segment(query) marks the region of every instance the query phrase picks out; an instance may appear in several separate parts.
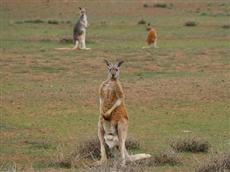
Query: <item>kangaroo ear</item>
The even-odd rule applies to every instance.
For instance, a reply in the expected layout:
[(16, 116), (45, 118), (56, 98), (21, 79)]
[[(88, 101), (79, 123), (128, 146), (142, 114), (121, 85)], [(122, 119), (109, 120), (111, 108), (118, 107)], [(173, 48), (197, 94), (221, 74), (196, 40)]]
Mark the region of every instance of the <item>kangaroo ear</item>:
[(125, 62), (123, 61), (119, 61), (117, 65), (119, 67)]
[(104, 60), (104, 61), (109, 68), (112, 64), (112, 63), (105, 59)]

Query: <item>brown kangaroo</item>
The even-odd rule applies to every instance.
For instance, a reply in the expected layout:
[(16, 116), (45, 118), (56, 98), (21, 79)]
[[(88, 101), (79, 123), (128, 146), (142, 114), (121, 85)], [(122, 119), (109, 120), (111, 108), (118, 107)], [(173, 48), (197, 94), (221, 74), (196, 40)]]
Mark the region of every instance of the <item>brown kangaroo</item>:
[(157, 45), (157, 34), (156, 30), (152, 27), (151, 27), (149, 22), (146, 26), (146, 30), (148, 31), (148, 35), (147, 36), (146, 41), (148, 45), (147, 47), (142, 47), (145, 48), (151, 48), (151, 46), (152, 44), (154, 48), (158, 48)]
[(106, 64), (108, 68), (108, 79), (103, 82), (100, 87), (99, 92), (100, 108), (100, 112), (98, 126), (98, 136), (100, 141), (101, 155), (101, 160), (96, 164), (101, 164), (107, 161), (107, 158), (105, 146), (107, 145), (111, 149), (118, 146), (121, 154), (122, 165), (125, 165), (126, 161), (134, 161), (151, 157), (151, 154), (144, 154), (129, 155), (126, 149), (125, 142), (127, 137), (128, 127), (128, 114), (126, 110), (124, 99), (124, 93), (121, 84), (119, 80), (119, 74), (120, 70), (119, 69), (123, 61), (121, 61), (114, 65), (110, 61), (105, 60)]

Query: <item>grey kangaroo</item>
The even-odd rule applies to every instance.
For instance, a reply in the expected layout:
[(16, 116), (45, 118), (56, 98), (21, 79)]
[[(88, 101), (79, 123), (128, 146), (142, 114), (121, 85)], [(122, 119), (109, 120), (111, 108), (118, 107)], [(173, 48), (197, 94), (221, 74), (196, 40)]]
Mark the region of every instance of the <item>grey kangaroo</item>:
[(73, 41), (75, 45), (73, 48), (74, 49), (83, 49), (87, 50), (91, 48), (86, 48), (86, 42), (85, 44), (86, 34), (86, 29), (88, 26), (88, 22), (86, 12), (87, 11), (83, 8), (79, 7), (80, 11), (80, 17), (76, 24), (75, 25), (73, 31)]

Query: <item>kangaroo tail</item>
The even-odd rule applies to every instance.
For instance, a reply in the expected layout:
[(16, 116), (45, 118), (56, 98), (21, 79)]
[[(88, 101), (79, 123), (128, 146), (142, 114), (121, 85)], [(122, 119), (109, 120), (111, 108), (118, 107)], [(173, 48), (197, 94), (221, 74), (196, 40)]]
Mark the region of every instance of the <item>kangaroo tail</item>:
[(64, 48), (53, 48), (56, 50), (73, 50), (73, 48), (66, 48), (62, 47)]
[(129, 160), (131, 161), (135, 161), (143, 159), (147, 159), (151, 157), (151, 155), (150, 154), (140, 153), (142, 154), (129, 155)]

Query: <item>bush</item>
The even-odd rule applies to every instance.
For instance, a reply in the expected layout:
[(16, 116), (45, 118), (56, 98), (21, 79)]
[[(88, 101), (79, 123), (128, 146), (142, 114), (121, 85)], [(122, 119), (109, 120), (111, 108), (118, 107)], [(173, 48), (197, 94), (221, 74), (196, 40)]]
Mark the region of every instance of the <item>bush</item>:
[(82, 171), (87, 172), (146, 172), (145, 167), (142, 166), (142, 165), (135, 163), (130, 163), (125, 166), (122, 166), (120, 161), (112, 160), (110, 160), (106, 163), (96, 167), (92, 167), (88, 166), (85, 170)]
[(144, 160), (140, 160), (140, 164), (142, 164), (148, 166), (158, 166), (169, 165), (173, 166), (181, 164), (181, 162), (178, 157), (177, 154), (172, 151), (164, 151), (166, 152), (161, 152), (161, 153), (154, 156), (148, 159)]
[(164, 3), (156, 3), (152, 5), (150, 5), (146, 3), (144, 3), (143, 6), (145, 8), (153, 7), (158, 8), (166, 8), (170, 9), (174, 6), (173, 5), (171, 2), (170, 4)]
[(138, 20), (138, 24), (146, 24), (146, 21), (142, 19), (139, 21)]
[(197, 25), (197, 23), (193, 21), (189, 21), (184, 24), (186, 26), (193, 27)]
[(230, 170), (230, 152), (226, 152), (228, 153), (220, 153), (215, 156), (211, 157), (212, 158), (207, 158), (196, 170), (196, 172), (217, 172), (215, 171), (221, 172), (227, 169)]
[(148, 8), (150, 6), (148, 4), (144, 3), (143, 6), (144, 8)]
[(225, 29), (229, 29), (230, 27), (230, 25), (223, 25), (222, 28)]
[(170, 145), (173, 149), (174, 150), (178, 152), (207, 152), (210, 146), (208, 142), (205, 140), (195, 137), (192, 137), (190, 138), (185, 138), (171, 139), (170, 144)]
[(152, 6), (158, 8), (167, 8), (171, 9), (173, 6), (173, 5), (171, 2), (170, 4), (164, 3), (156, 3)]
[(26, 23), (35, 23), (36, 24), (43, 23), (45, 22), (39, 19), (35, 19), (37, 20), (27, 20), (23, 22)]
[(59, 24), (59, 22), (55, 20), (48, 20), (48, 24)]
[(179, 159), (175, 153), (171, 152), (164, 152), (154, 157), (154, 161), (155, 165), (165, 165), (167, 164), (172, 166), (177, 165), (181, 163)]
[(72, 43), (73, 43), (73, 39), (69, 37), (65, 37), (67, 38), (62, 38), (58, 41), (61, 43), (69, 43), (67, 44)]

